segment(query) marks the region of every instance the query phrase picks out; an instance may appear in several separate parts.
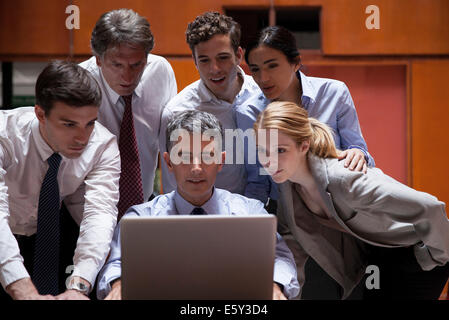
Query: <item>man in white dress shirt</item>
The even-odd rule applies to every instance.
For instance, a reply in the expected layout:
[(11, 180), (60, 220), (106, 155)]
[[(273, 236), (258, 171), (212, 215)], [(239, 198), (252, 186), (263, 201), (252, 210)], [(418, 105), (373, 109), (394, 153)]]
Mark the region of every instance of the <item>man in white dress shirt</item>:
[[(243, 51), (240, 45), (240, 37), (241, 33), (239, 24), (229, 17), (216, 12), (206, 12), (189, 24), (186, 33), (186, 39), (191, 49), (195, 64), (200, 75), (200, 79), (186, 87), (167, 104), (163, 111), (161, 121), (161, 128), (159, 142), (161, 155), (166, 151), (165, 143), (166, 139), (165, 132), (168, 122), (174, 117), (177, 112), (192, 109), (208, 112), (216, 116), (225, 129), (236, 129), (235, 111), (239, 106), (246, 105), (251, 97), (263, 94), (251, 76), (246, 75), (239, 65), (242, 61)], [(243, 148), (237, 151), (236, 144), (233, 144), (233, 150), (227, 150), (227, 158), (222, 170), (217, 174), (216, 186), (234, 193), (243, 194), (247, 183), (246, 171), (243, 162), (238, 163), (236, 157), (243, 154)], [(170, 173), (164, 160), (161, 164), (162, 169), (163, 189), (164, 193), (170, 192), (176, 189), (176, 183), (174, 175)], [(226, 137), (223, 145), (226, 145)]]
[[(158, 140), (160, 120), (163, 107), (178, 92), (173, 70), (167, 60), (162, 57), (150, 53), (154, 45), (154, 41), (149, 22), (131, 9), (120, 9), (108, 12), (102, 15), (97, 22), (92, 32), (91, 45), (94, 56), (80, 64), (84, 68), (90, 71), (99, 83), (102, 91), (103, 97), (98, 117), (98, 121), (118, 137), (121, 156), (130, 154), (130, 150), (122, 151), (121, 140), (120, 136), (123, 129), (126, 107), (125, 97), (130, 95), (132, 107), (132, 120), (134, 128), (135, 141), (138, 152), (133, 158), (140, 166), (140, 181), (133, 177), (125, 181), (120, 180), (120, 192), (119, 217), (130, 206), (139, 202), (147, 201), (152, 195), (155, 172), (158, 162)], [(139, 183), (143, 188), (143, 195), (139, 200), (131, 199), (124, 204), (125, 198), (124, 192), (129, 189), (125, 182), (130, 183), (133, 187), (133, 195), (139, 192), (136, 187)], [(130, 166), (122, 157), (122, 177)], [(123, 148), (127, 148), (131, 142), (126, 142)]]
[[(118, 185), (120, 173), (120, 160), (116, 137), (100, 124), (96, 122), (101, 98), (101, 91), (96, 81), (87, 71), (75, 64), (67, 62), (52, 62), (39, 75), (36, 85), (36, 107), (26, 107), (0, 112), (0, 282), (5, 291), (14, 299), (81, 299), (85, 299), (94, 284), (98, 272), (105, 262), (117, 217)], [(79, 235), (73, 259), (73, 266), (61, 265), (59, 257), (63, 254), (59, 246), (64, 234), (57, 227), (62, 217), (59, 211), (62, 200), (79, 226)], [(50, 184), (45, 182), (53, 167), (51, 159), (59, 159)], [(51, 285), (46, 276), (54, 276), (56, 293), (47, 291), (46, 286)], [(73, 272), (66, 282), (64, 272), (73, 268)], [(55, 249), (56, 255), (46, 255), (50, 246)], [(46, 241), (58, 233), (59, 241)], [(50, 220), (50, 204), (56, 213)], [(49, 185), (56, 186), (56, 194), (48, 189)], [(44, 277), (36, 279), (38, 272)], [(49, 264), (55, 268), (47, 269)]]

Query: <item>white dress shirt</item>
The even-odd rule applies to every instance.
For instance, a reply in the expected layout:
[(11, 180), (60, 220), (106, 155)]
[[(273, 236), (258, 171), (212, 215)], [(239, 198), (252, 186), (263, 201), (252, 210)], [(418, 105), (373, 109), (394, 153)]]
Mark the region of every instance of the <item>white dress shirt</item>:
[[(145, 202), (153, 192), (155, 172), (158, 162), (158, 153), (159, 149), (158, 142), (159, 131), (162, 109), (172, 97), (176, 95), (177, 91), (177, 87), (174, 73), (172, 67), (166, 59), (157, 55), (149, 54), (147, 58), (147, 64), (138, 85), (134, 91), (132, 101), (132, 107), (137, 144), (139, 153), (144, 198)], [(125, 107), (123, 99), (110, 87), (104, 78), (100, 68), (97, 66), (95, 57), (90, 58), (79, 65), (91, 72), (98, 82), (102, 90), (102, 101), (98, 117), (98, 121), (119, 138), (120, 132), (120, 127)]]
[[(168, 123), (177, 112), (194, 109), (211, 113), (220, 121), (224, 130), (237, 128), (235, 112), (236, 108), (243, 106), (253, 97), (262, 94), (260, 89), (251, 76), (246, 75), (243, 70), (239, 66), (238, 76), (244, 80), (240, 91), (237, 95), (232, 103), (219, 99), (209, 90), (201, 79), (194, 82), (185, 88), (167, 104), (162, 113), (159, 145), (161, 154), (166, 151), (166, 130)], [(240, 150), (234, 142), (232, 153), (227, 150), (226, 161), (222, 170), (218, 173), (215, 184), (217, 188), (224, 189), (234, 193), (243, 194), (247, 183), (247, 177), (243, 158), (240, 164), (237, 164), (237, 157), (243, 155), (243, 145)], [(176, 189), (176, 182), (173, 174), (170, 173), (164, 161), (161, 162), (162, 173), (163, 189), (164, 193), (170, 192)], [(224, 136), (223, 143), (223, 151), (226, 144), (226, 140)], [(240, 138), (236, 137), (235, 140), (240, 142)]]
[[(4, 288), (13, 282), (29, 276), (24, 266), (17, 242), (13, 234), (30, 236), (36, 233), (39, 196), (42, 182), (48, 168), (47, 160), (54, 152), (41, 136), (37, 119), (33, 107), (25, 107), (7, 111), (0, 111), (0, 282)], [(93, 285), (98, 272), (103, 265), (109, 251), (109, 246), (117, 219), (118, 184), (120, 172), (120, 158), (115, 136), (100, 124), (96, 123), (87, 146), (79, 158), (69, 159), (63, 156), (58, 173), (60, 197), (65, 203), (74, 220), (81, 226), (74, 258), (74, 270), (72, 274), (86, 279)]]

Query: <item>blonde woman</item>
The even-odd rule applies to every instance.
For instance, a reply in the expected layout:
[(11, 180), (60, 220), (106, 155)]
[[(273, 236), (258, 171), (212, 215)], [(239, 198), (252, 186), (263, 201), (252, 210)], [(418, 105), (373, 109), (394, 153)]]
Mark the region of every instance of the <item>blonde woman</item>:
[(348, 298), (355, 287), (362, 288), (365, 284), (363, 280), (368, 265), (372, 264), (371, 270), (377, 271), (380, 278), (380, 288), (373, 282), (374, 289), (365, 291), (365, 297), (389, 299), (437, 299), (449, 276), (449, 224), (445, 211), (445, 204), (431, 195), (414, 190), (386, 175), (378, 168), (368, 168), (367, 173), (347, 170), (338, 157), (332, 134), (328, 126), (308, 116), (307, 111), (292, 102), (272, 102), (259, 116), (254, 126), (258, 136), (259, 159), (274, 181), (280, 184), (280, 207), (278, 214), (280, 230), (285, 236), (294, 252), (297, 263), (299, 280), (302, 285), (308, 281), (304, 269), (307, 260), (310, 256), (341, 287), (341, 298)]

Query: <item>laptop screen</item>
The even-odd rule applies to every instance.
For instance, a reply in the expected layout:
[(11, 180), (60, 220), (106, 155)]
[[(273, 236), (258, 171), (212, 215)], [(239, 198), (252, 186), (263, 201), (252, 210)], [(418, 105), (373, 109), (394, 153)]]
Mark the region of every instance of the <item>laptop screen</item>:
[(214, 215), (194, 216), (133, 217), (124, 217), (121, 221), (122, 275), (122, 299), (197, 299), (201, 300), (212, 299), (217, 300), (272, 299), (274, 258), (276, 237), (276, 217), (271, 215), (231, 216)]

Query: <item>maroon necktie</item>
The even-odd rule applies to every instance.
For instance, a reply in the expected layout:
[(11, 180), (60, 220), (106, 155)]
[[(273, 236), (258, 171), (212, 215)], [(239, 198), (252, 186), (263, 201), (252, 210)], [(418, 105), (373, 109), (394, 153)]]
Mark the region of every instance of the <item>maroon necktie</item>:
[(133, 119), (132, 108), (132, 95), (128, 96), (123, 96), (125, 103), (125, 108), (120, 130), (119, 147), (121, 159), (121, 171), (119, 185), (120, 198), (118, 204), (118, 222), (128, 208), (134, 205), (143, 203), (143, 192), (139, 157)]

